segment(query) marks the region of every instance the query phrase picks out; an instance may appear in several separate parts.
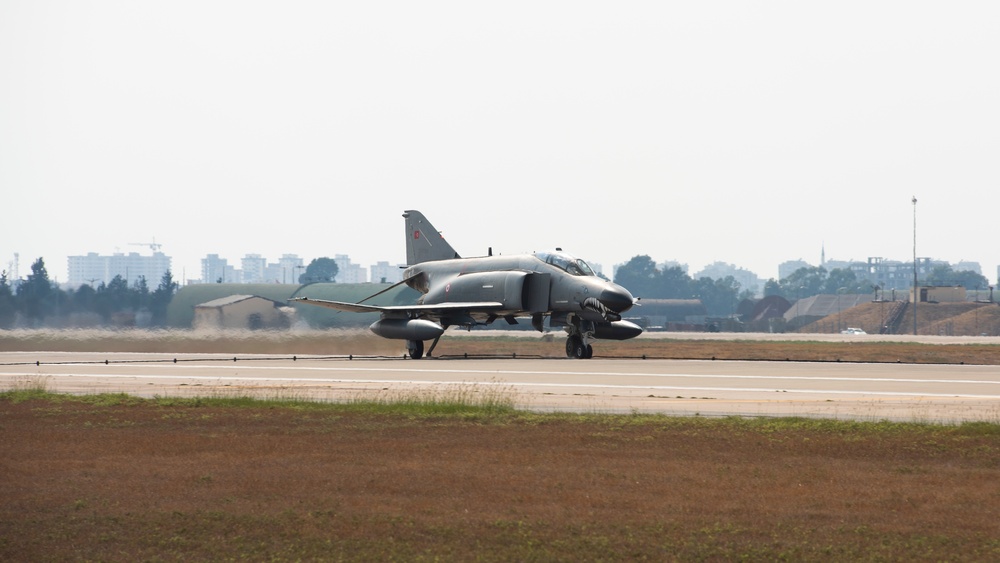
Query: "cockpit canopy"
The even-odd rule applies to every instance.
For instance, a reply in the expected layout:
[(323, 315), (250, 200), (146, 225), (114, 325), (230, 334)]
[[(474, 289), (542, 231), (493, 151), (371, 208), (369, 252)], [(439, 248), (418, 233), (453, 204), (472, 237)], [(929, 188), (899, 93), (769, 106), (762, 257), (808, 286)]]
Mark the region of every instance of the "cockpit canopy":
[(548, 264), (552, 265), (573, 275), (582, 276), (596, 276), (591, 267), (584, 261), (562, 252), (537, 252), (533, 255), (539, 259)]

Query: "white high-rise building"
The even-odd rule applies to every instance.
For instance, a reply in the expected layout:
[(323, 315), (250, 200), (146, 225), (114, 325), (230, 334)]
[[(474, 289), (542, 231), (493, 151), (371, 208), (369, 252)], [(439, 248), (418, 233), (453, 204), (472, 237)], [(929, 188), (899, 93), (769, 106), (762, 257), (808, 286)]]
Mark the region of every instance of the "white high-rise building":
[(242, 283), (267, 283), (268, 281), (265, 276), (265, 271), (267, 263), (265, 258), (258, 254), (247, 254), (241, 259), (242, 275)]
[(275, 263), (269, 263), (265, 266), (263, 283), (290, 284), (298, 284), (298, 278), (304, 271), (303, 260), (294, 254), (283, 254), (281, 258)]
[(789, 260), (778, 265), (778, 281), (785, 279), (792, 275), (796, 271), (802, 268), (812, 268), (813, 266), (806, 262), (800, 259), (796, 260)]
[(404, 270), (400, 265), (392, 265), (385, 261), (380, 261), (370, 267), (371, 279), (371, 283), (397, 283), (402, 281), (402, 274)]
[(237, 276), (234, 268), (228, 265), (228, 261), (217, 254), (210, 254), (201, 260), (202, 270), (201, 278), (203, 283), (236, 283), (240, 280), (235, 279)]
[(148, 287), (152, 290), (158, 286), (164, 274), (171, 269), (171, 258), (160, 252), (154, 252), (152, 256), (143, 256), (135, 252), (127, 254), (117, 253), (110, 256), (102, 256), (95, 253), (89, 253), (84, 256), (68, 256), (68, 282), (72, 284), (87, 284), (95, 287), (103, 283), (107, 284), (118, 275), (131, 286), (144, 276)]
[(351, 263), (348, 255), (335, 255), (334, 260), (338, 267), (338, 272), (335, 278), (335, 283), (365, 283), (368, 281), (367, 276), (367, 270), (363, 267), (359, 265)]
[(84, 256), (68, 256), (68, 282), (71, 284), (87, 284), (95, 287), (102, 283), (106, 283), (111, 280), (107, 278), (108, 272), (108, 257), (104, 256), (99, 256), (97, 253), (91, 252)]

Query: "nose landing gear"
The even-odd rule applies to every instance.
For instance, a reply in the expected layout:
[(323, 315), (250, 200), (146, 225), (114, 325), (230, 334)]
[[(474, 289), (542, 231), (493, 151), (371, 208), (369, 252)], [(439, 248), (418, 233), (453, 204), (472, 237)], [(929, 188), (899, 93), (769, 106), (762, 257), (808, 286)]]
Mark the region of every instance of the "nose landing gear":
[(579, 334), (572, 334), (567, 338), (566, 345), (566, 351), (567, 357), (579, 359), (590, 359), (593, 355), (593, 346), (586, 342), (583, 336)]

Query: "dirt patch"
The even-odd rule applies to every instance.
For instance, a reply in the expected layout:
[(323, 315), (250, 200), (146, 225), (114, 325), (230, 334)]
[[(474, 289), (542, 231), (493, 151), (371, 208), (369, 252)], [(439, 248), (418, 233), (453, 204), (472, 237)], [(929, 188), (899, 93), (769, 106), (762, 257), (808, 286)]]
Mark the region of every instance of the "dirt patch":
[(866, 423), (676, 419), (663, 417), (528, 415), (422, 417), (360, 413), (334, 406), (225, 408), (134, 400), (109, 406), (68, 399), (0, 403), (0, 560), (281, 559), (619, 560), (624, 559), (997, 559), (1000, 551), (1000, 434), (994, 425), (947, 427)]
[[(921, 335), (964, 336), (1000, 336), (1000, 308), (996, 303), (968, 302), (960, 303), (920, 303), (917, 308), (917, 333)], [(859, 327), (871, 334), (879, 334), (881, 328), (890, 322), (891, 312), (897, 303), (893, 302), (872, 302), (861, 304), (816, 321), (803, 327), (796, 332), (800, 334), (817, 333), (838, 333), (846, 327)], [(894, 329), (898, 334), (911, 334), (913, 326), (913, 307), (907, 307)]]

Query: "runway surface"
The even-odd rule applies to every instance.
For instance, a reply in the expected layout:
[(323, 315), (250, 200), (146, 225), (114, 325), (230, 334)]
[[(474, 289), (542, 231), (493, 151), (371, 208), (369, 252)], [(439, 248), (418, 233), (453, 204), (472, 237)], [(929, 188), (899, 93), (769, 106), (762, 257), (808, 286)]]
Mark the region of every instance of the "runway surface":
[(500, 393), (514, 395), (517, 407), (541, 411), (662, 413), (676, 415), (802, 416), (846, 419), (945, 422), (979, 421), (1000, 422), (1000, 367), (988, 366), (592, 359), (427, 359), (421, 360), (302, 356), (297, 358), (268, 356), (187, 355), (30, 352), (0, 353), (0, 390), (43, 384), (49, 391), (81, 394), (119, 392), (142, 396), (218, 396), (241, 395), (306, 398), (328, 401), (400, 396), (416, 393)]

